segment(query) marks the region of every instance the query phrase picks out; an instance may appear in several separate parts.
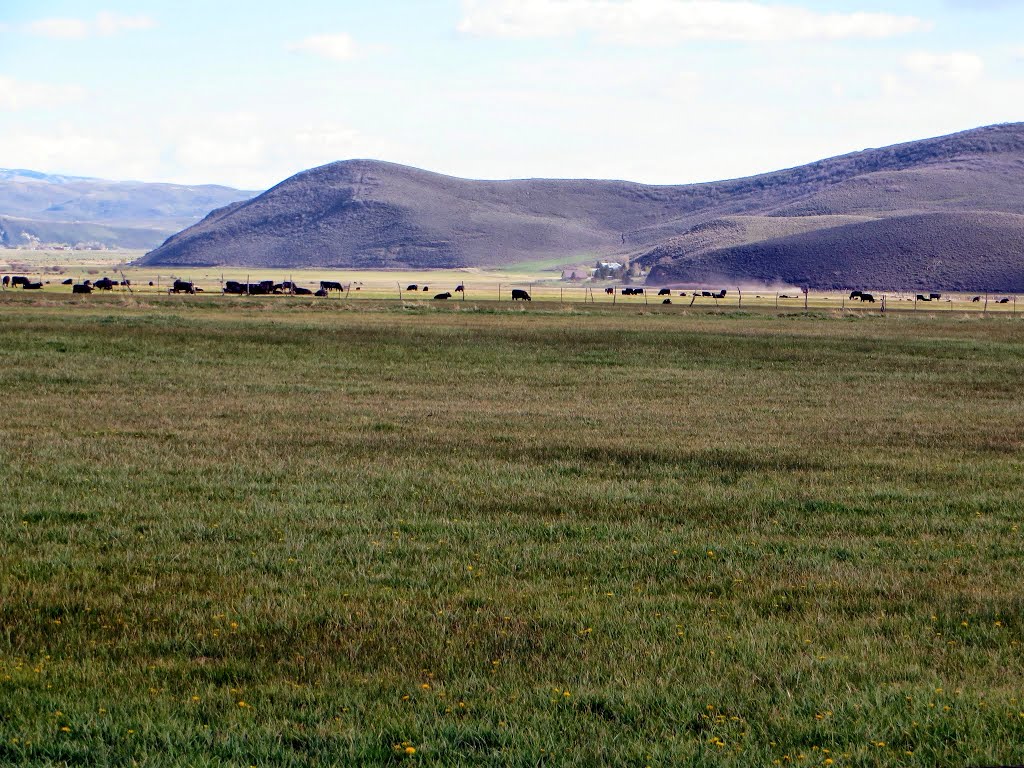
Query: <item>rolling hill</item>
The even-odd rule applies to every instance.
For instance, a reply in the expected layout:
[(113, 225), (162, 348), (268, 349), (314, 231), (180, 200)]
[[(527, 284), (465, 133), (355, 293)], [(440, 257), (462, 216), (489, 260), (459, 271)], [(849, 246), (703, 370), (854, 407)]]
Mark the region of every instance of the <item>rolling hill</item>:
[(186, 186), (53, 175), (18, 169), (0, 169), (0, 247), (19, 247), (33, 243), (61, 245), (91, 244), (97, 246), (138, 249), (154, 247), (173, 233), (196, 222), (213, 209), (258, 194), (215, 185)]
[(220, 208), (146, 255), (141, 263), (179, 266), (230, 265), (261, 267), (402, 268), (483, 267), (563, 257), (567, 263), (605, 256), (628, 257), (649, 269), (649, 283), (727, 283), (740, 282), (804, 284), (822, 288), (924, 288), (1009, 290), (1024, 283), (1021, 223), (1024, 219), (1024, 124), (1010, 124), (850, 154), (760, 176), (698, 185), (652, 186), (619, 181), (560, 180), (469, 181), (369, 159), (339, 162), (299, 173), (257, 197)]

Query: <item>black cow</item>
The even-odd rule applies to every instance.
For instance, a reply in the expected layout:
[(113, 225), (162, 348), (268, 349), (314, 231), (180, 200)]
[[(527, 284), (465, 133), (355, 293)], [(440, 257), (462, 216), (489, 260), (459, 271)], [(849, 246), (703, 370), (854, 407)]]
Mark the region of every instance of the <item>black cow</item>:
[(95, 289), (99, 290), (110, 291), (112, 290), (115, 284), (111, 279), (105, 277), (96, 281), (94, 285)]
[(66, 278), (68, 279), (63, 280), (61, 284), (64, 285), (73, 285), (74, 282), (72, 278)]
[(29, 282), (22, 284), (22, 289), (33, 290), (43, 289), (43, 282)]
[(928, 297), (932, 300), (937, 300), (941, 299), (941, 293), (930, 293)]
[(622, 296), (636, 296), (644, 294), (644, 289), (640, 288), (623, 288), (621, 292)]
[(851, 300), (856, 299), (860, 299), (862, 296), (862, 291), (858, 290), (855, 290), (850, 292), (849, 299)]
[(417, 284), (411, 284), (407, 286), (406, 291), (410, 291), (411, 292), (420, 290)]
[(606, 287), (604, 290), (606, 294), (610, 295), (614, 294), (614, 288), (610, 287)]
[(703, 297), (712, 297), (712, 292), (708, 291), (701, 291), (700, 295)]
[(236, 281), (230, 280), (225, 282), (222, 291), (227, 294), (240, 295), (244, 293), (246, 289), (246, 285)]
[(671, 290), (667, 288), (664, 288), (660, 289), (657, 295), (660, 296), (670, 296), (671, 294)]
[(1006, 304), (1010, 303), (1010, 299), (1008, 298), (1002, 298), (997, 301), (998, 304)]
[(672, 303), (671, 299), (667, 298), (662, 301), (663, 306), (664, 305), (671, 305)]
[(684, 297), (688, 295), (687, 294), (684, 290), (683, 292), (680, 292), (679, 295), (680, 297)]
[[(196, 290), (192, 281), (174, 280), (172, 287), (169, 289), (169, 293), (183, 293), (194, 294)], [(96, 286), (98, 289), (101, 281), (97, 281)]]
[(81, 284), (72, 285), (72, 294), (90, 294), (93, 290), (92, 286)]
[(460, 292), (464, 292), (464, 285), (460, 284), (454, 289), (456, 293)]
[(426, 292), (429, 291), (429, 286), (425, 285), (422, 288), (422, 292)]
[(717, 293), (713, 294), (713, 298), (720, 299), (725, 298), (727, 291), (726, 289), (722, 289)]
[(292, 292), (296, 295), (311, 295), (314, 293), (311, 289), (298, 286), (292, 286)]
[(862, 293), (861, 300), (863, 302), (871, 303), (875, 303), (875, 299), (872, 293)]
[(344, 288), (340, 282), (332, 281), (325, 281), (321, 280), (320, 283), (320, 287), (322, 290), (329, 291), (336, 290), (334, 291), (344, 292)]
[(532, 301), (530, 294), (526, 290), (518, 289), (512, 289), (512, 300), (514, 301), (519, 300)]
[(446, 300), (451, 298), (452, 294), (449, 292), (445, 292), (443, 293), (437, 294), (432, 298), (435, 300)]
[(328, 296), (328, 291), (323, 288), (319, 288), (314, 294), (315, 297), (323, 298)]
[(931, 301), (931, 298), (927, 298), (922, 294), (917, 294), (916, 296), (916, 300), (921, 301)]
[(976, 296), (972, 298), (972, 302), (980, 302), (981, 298), (980, 296)]
[(29, 278), (24, 276), (12, 276), (10, 280), (10, 287), (24, 286), (30, 283)]
[(2, 286), (5, 288), (9, 286), (10, 284), (10, 277), (6, 275), (5, 274), (2, 278)]

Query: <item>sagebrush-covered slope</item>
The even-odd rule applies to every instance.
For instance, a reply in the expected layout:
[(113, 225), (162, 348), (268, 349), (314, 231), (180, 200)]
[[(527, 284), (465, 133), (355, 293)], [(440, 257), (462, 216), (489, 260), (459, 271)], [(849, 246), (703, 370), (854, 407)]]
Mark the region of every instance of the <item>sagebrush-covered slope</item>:
[[(650, 186), (618, 181), (574, 180), (470, 181), (377, 161), (357, 160), (335, 163), (298, 174), (256, 198), (218, 210), (144, 257), (143, 264), (300, 267), (421, 268), (492, 266), (563, 256), (567, 263), (587, 257), (628, 255), (649, 267), (654, 282), (768, 278), (794, 283), (799, 278), (815, 286), (856, 285), (887, 287), (877, 267), (882, 242), (906, 255), (897, 272), (912, 284), (941, 277), (971, 290), (970, 269), (977, 250), (1002, 242), (988, 278), (1001, 288), (999, 272), (1012, 266), (1018, 222), (1014, 215), (1024, 215), (1024, 125), (1011, 124), (851, 154), (756, 177), (698, 185)], [(957, 265), (962, 273), (928, 267), (936, 261)], [(919, 214), (951, 214), (944, 219), (918, 219)], [(817, 234), (837, 230), (815, 245)]]

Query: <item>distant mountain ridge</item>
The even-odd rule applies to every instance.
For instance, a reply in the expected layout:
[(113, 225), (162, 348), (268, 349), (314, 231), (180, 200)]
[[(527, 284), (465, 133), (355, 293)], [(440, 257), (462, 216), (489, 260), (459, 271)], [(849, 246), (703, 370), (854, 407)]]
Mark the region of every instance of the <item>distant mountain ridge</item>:
[(651, 283), (780, 283), (827, 288), (922, 288), (1024, 290), (1024, 257), (1018, 249), (1024, 212), (1024, 124), (1007, 124), (850, 154), (760, 176), (695, 185), (653, 186), (620, 181), (558, 180), (471, 181), (378, 161), (352, 159), (298, 173), (257, 197), (218, 209), (145, 256), (141, 263), (179, 266), (226, 265), (262, 267), (401, 268), (484, 267), (563, 257), (568, 264), (603, 257), (626, 257), (649, 268)]
[(216, 185), (193, 186), (132, 181), (117, 181), (46, 173), (22, 169), (0, 169), (0, 247), (22, 247), (36, 244), (73, 245), (79, 244), (138, 249), (155, 247), (169, 235), (198, 221), (213, 209), (235, 201), (249, 198), (258, 193)]

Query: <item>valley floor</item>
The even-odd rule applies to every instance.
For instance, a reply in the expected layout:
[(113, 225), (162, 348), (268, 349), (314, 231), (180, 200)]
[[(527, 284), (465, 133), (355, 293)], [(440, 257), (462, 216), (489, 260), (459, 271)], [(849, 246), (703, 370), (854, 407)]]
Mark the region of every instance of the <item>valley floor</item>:
[(643, 313), (598, 305), (425, 309), (378, 301), (231, 300), (220, 297), (80, 297), (0, 294), (0, 392), (0, 763), (7, 765), (309, 766), (379, 764), (953, 766), (1024, 763), (1024, 511), (1020, 489), (1024, 432), (1024, 320), (961, 314)]

